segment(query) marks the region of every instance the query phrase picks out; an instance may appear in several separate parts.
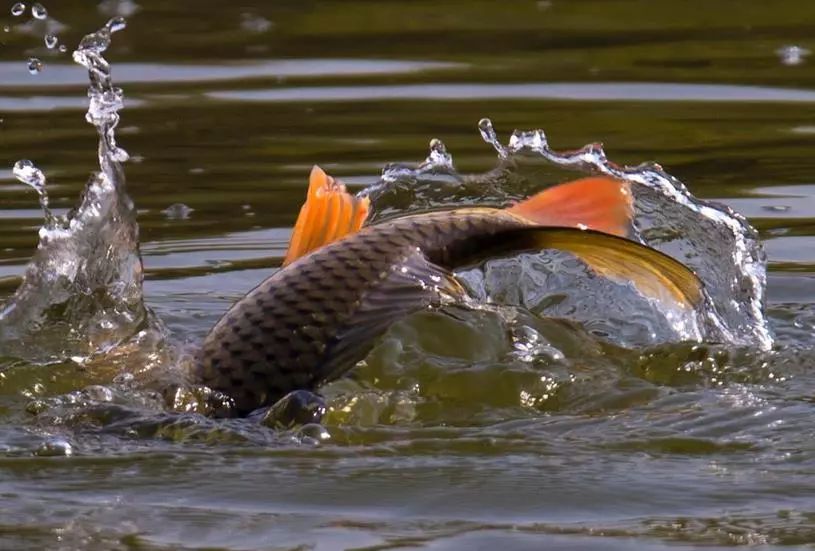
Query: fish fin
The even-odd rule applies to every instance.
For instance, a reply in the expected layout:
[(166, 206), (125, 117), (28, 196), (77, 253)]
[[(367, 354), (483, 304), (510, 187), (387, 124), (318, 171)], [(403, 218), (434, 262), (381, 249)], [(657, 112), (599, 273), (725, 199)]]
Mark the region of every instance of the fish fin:
[(630, 225), (632, 214), (632, 198), (629, 184), (624, 181), (601, 176), (576, 180), (547, 189), (507, 209), (510, 212), (543, 226), (583, 227), (620, 236), (626, 236)]
[(480, 255), (484, 258), (496, 253), (517, 252), (523, 250), (555, 249), (570, 252), (582, 260), (593, 270), (603, 276), (617, 280), (630, 281), (641, 294), (665, 304), (677, 303), (683, 307), (696, 307), (703, 301), (703, 284), (694, 272), (677, 260), (657, 250), (628, 239), (596, 231), (557, 227), (522, 228), (498, 234), (482, 248)]
[(359, 198), (347, 192), (345, 185), (328, 175), (319, 166), (314, 166), (311, 172), (307, 197), (298, 215), (287, 252), (283, 262), (284, 266), (316, 249), (356, 232), (361, 228), (368, 214), (370, 203), (369, 198)]
[(375, 339), (385, 333), (392, 324), (412, 313), (428, 307), (440, 306), (449, 302), (458, 302), (466, 297), (467, 293), (451, 272), (431, 262), (417, 250), (392, 269), (389, 273), (365, 293), (360, 302), (360, 306), (346, 323), (345, 328), (335, 336), (326, 348), (325, 360), (321, 367), (321, 383), (335, 379), (350, 369), (367, 354), (374, 345)]

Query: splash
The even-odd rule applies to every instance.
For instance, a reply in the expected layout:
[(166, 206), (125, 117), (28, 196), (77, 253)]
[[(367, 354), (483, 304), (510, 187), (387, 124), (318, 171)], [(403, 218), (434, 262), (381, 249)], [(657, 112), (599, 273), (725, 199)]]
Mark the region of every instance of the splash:
[(116, 144), (115, 131), (123, 104), (123, 91), (113, 86), (109, 64), (102, 55), (110, 45), (111, 35), (125, 26), (124, 19), (114, 18), (98, 31), (84, 37), (72, 58), (88, 70), (90, 82), (88, 90), (89, 105), (85, 120), (95, 127), (99, 136), (98, 161), (100, 170), (92, 175), (85, 187), (79, 206), (64, 217), (54, 216), (49, 209), (45, 175), (30, 161), (19, 161), (14, 168), (15, 177), (37, 190), (45, 216), (45, 223), (40, 230), (38, 247), (16, 292), (0, 307), (0, 355), (20, 358), (35, 363), (59, 362), (69, 358), (83, 360), (98, 352), (108, 351), (134, 334), (148, 322), (149, 315), (142, 302), (143, 271), (138, 242), (138, 229), (133, 202), (126, 193), (124, 175), (121, 164), (128, 159), (127, 152)]
[(505, 147), (498, 139), (491, 122), (486, 118), (478, 123), (482, 138), (496, 149), (500, 166), (484, 174), (463, 176), (456, 171), (450, 154), (439, 140), (433, 140), (428, 158), (416, 168), (396, 164), (386, 167), (379, 182), (361, 192), (374, 198), (375, 219), (387, 218), (394, 213), (473, 203), (503, 206), (541, 189), (540, 174), (528, 169), (542, 161), (555, 168), (605, 174), (632, 182), (635, 201), (634, 239), (668, 254), (694, 269), (705, 284), (707, 295), (705, 302), (697, 311), (668, 310), (632, 292), (627, 285), (594, 277), (588, 269), (568, 255), (552, 251), (490, 261), (478, 269), (459, 274), (481, 300), (522, 306), (538, 315), (563, 317), (583, 322), (591, 332), (625, 345), (645, 345), (679, 339), (750, 345), (769, 350), (773, 343), (764, 314), (766, 260), (756, 232), (743, 217), (726, 206), (696, 199), (683, 183), (665, 172), (658, 164), (648, 163), (632, 167), (620, 167), (607, 159), (601, 144), (591, 144), (574, 151), (558, 152), (551, 149), (543, 130), (515, 131)]

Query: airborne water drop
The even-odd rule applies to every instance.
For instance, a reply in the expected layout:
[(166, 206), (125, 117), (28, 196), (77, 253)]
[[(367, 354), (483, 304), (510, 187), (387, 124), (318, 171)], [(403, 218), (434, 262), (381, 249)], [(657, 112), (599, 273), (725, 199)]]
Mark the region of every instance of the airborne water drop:
[(118, 32), (126, 28), (126, 22), (125, 18), (121, 17), (116, 17), (108, 21), (106, 25), (107, 29), (112, 33)]
[(12, 6), (11, 10), (11, 14), (16, 17), (21, 16), (25, 11), (26, 7), (24, 3), (22, 2), (17, 2)]
[(27, 68), (30, 74), (35, 75), (39, 73), (43, 68), (43, 63), (37, 58), (33, 57), (28, 60)]
[(58, 38), (54, 35), (52, 34), (49, 34), (45, 35), (44, 40), (45, 44), (48, 49), (52, 49), (56, 47), (58, 42)]
[(46, 8), (40, 3), (33, 4), (31, 9), (33, 17), (37, 19), (42, 20), (46, 19), (48, 14)]

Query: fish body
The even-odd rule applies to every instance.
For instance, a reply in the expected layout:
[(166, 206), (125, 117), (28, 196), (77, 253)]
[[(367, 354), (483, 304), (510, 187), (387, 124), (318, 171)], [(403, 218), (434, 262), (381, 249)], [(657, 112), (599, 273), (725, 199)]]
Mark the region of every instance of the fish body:
[[(469, 208), (410, 215), (358, 229), (350, 222), (347, 232), (335, 230), (346, 223), (332, 220), (332, 207), (321, 209), (316, 219), (306, 203), (298, 221), (311, 216), (323, 233), (306, 246), (308, 229), (295, 231), (286, 265), (233, 305), (208, 334), (198, 354), (194, 368), (196, 381), (229, 397), (235, 405), (231, 414), (245, 415), (258, 408), (271, 404), (292, 390), (311, 390), (342, 375), (369, 352), (376, 340), (393, 323), (411, 312), (461, 299), (467, 295), (450, 270), (484, 258), (513, 251), (558, 248), (571, 251), (602, 273), (631, 279), (648, 293), (648, 285), (666, 288), (680, 300), (697, 301), (698, 280), (677, 261), (624, 238), (630, 218), (630, 196), (626, 185), (615, 180), (595, 178), (555, 187), (509, 209)], [(340, 218), (360, 217), (352, 203), (339, 201)], [(643, 258), (627, 266), (633, 250)], [(674, 270), (676, 277), (661, 276), (666, 271)]]

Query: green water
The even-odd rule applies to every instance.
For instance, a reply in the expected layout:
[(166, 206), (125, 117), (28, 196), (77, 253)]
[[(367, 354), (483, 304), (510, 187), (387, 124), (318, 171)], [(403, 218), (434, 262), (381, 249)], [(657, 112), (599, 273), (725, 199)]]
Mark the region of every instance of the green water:
[[(815, 544), (815, 373), (812, 368), (815, 342), (815, 201), (815, 56), (785, 65), (776, 50), (789, 44), (814, 49), (815, 4), (807, 1), (448, 1), (240, 2), (138, 2), (50, 2), (49, 15), (65, 26), (56, 32), (69, 49), (118, 9), (138, 8), (107, 54), (127, 98), (117, 138), (135, 159), (126, 165), (130, 193), (137, 205), (146, 275), (145, 297), (177, 342), (195, 345), (228, 306), (278, 266), (305, 189), (309, 167), (316, 163), (355, 187), (375, 181), (385, 163), (421, 161), (432, 137), (444, 139), (461, 173), (482, 172), (495, 166), (495, 153), (479, 139), (476, 122), (489, 116), (504, 137), (514, 128), (544, 128), (555, 148), (567, 149), (602, 140), (611, 160), (631, 164), (655, 159), (700, 197), (722, 201), (745, 214), (760, 231), (769, 257), (768, 313), (777, 344), (772, 354), (746, 348), (671, 346), (644, 350), (619, 349), (555, 322), (539, 320), (535, 328), (558, 342), (567, 362), (517, 361), (495, 316), (420, 314), (397, 325), (351, 378), (324, 389), (333, 408), (324, 423), (332, 438), (316, 446), (238, 420), (213, 422), (193, 415), (159, 414), (146, 394), (142, 411), (118, 393), (106, 409), (64, 402), (36, 416), (37, 402), (103, 384), (142, 366), (103, 361), (83, 370), (70, 363), (42, 368), (8, 359), (0, 363), (0, 549), (341, 549), (654, 549), (748, 545), (770, 548)], [(52, 204), (58, 212), (73, 207), (95, 160), (95, 136), (84, 120), (86, 79), (82, 69), (42, 45), (43, 28), (25, 27), (4, 6), (0, 12), (0, 293), (12, 292), (34, 248), (41, 219), (33, 192), (12, 179), (13, 162), (30, 157), (49, 177)], [(72, 457), (46, 457), (45, 437), (71, 442)], [(194, 209), (185, 220), (169, 217), (162, 211), (177, 202)], [(29, 76), (25, 60), (40, 56), (44, 71)]]

